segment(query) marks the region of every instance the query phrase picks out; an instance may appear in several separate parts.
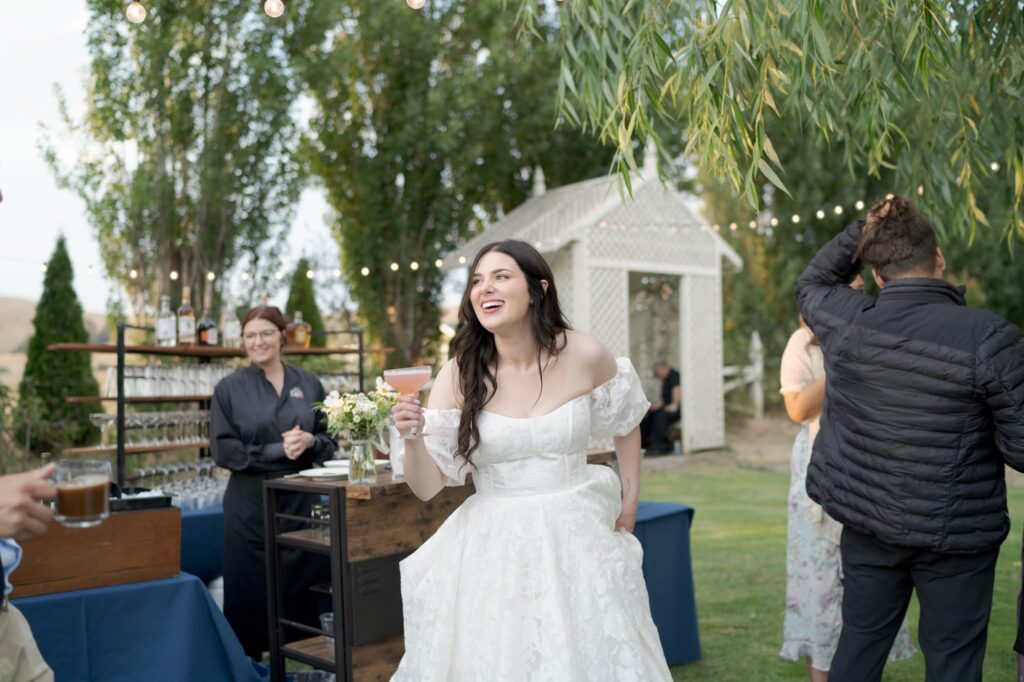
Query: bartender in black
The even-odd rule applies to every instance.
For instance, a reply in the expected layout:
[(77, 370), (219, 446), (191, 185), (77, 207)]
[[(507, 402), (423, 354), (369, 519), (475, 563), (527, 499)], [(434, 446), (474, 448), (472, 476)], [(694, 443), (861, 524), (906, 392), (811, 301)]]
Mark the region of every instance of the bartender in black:
[[(258, 306), (248, 311), (243, 320), (243, 342), (251, 364), (218, 382), (211, 403), (211, 450), (217, 464), (232, 471), (224, 498), (224, 614), (248, 655), (259, 661), (269, 642), (262, 481), (307, 469), (330, 458), (337, 447), (311, 406), (325, 398), (323, 386), (314, 374), (281, 362), (286, 321), (278, 307)], [(282, 576), (285, 618), (318, 627), (317, 597), (308, 587), (330, 581), (329, 566), (324, 557), (286, 549), (282, 555)], [(318, 500), (304, 494), (283, 497), (281, 511), (299, 516), (309, 516), (311, 505)]]

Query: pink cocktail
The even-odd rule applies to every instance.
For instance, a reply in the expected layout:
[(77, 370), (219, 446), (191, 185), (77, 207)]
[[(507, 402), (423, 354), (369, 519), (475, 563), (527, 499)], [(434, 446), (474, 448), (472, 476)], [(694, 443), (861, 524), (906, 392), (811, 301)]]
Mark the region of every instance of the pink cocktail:
[[(432, 368), (428, 366), (411, 367), (385, 370), (383, 374), (386, 383), (400, 393), (414, 395), (419, 392), (432, 376)], [(402, 436), (403, 439), (413, 439), (425, 434), (421, 434), (415, 426), (408, 435)]]

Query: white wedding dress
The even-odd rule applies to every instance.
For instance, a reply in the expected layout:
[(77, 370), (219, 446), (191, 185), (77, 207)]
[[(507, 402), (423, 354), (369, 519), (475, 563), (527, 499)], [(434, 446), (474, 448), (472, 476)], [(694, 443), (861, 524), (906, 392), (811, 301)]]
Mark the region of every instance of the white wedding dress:
[[(478, 417), (481, 445), (472, 456), (474, 493), (425, 544), (400, 564), (406, 653), (392, 681), (406, 682), (478, 682), (665, 681), (671, 678), (652, 617), (641, 567), (643, 549), (631, 533), (612, 530), (621, 509), (620, 482), (612, 468), (585, 463), (589, 439), (626, 435), (638, 425), (649, 406), (629, 359), (619, 359), (616, 378), (538, 418), (512, 418), (485, 411)], [(463, 485), (468, 466), (453, 457), (460, 410), (426, 410), (425, 445), (452, 485)]]

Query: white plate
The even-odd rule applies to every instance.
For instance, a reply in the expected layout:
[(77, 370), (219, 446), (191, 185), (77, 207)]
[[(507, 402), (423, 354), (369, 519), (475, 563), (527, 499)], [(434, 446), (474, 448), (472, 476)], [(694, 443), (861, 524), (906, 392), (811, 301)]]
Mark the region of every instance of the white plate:
[[(350, 460), (347, 458), (343, 459), (333, 460), (328, 460), (322, 463), (322, 466), (327, 467), (335, 467), (348, 468), (350, 465)], [(382, 466), (390, 464), (390, 460), (386, 459), (375, 459), (376, 466)]]
[(347, 477), (347, 473), (339, 470), (324, 468), (316, 468), (300, 471), (298, 475), (303, 477), (324, 480), (341, 480)]

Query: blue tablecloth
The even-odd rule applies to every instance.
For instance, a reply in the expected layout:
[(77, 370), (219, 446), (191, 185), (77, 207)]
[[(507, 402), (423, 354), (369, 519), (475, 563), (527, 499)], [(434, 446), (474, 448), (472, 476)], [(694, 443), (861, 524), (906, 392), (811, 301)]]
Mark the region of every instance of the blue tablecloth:
[(18, 599), (13, 602), (28, 620), (43, 657), (53, 669), (57, 682), (180, 682), (186, 680), (210, 682), (255, 682), (269, 679), (269, 670), (245, 656), (240, 644), (200, 580), (187, 573), (174, 578)]
[(222, 574), (223, 554), (223, 509), (220, 505), (201, 510), (183, 510), (182, 515), (181, 544), (181, 572), (195, 575), (206, 584)]
[(643, 571), (649, 595), (653, 620), (657, 626), (667, 661), (671, 665), (699, 660), (701, 656), (692, 569), (689, 535), (694, 510), (690, 507), (676, 503), (640, 501), (638, 508), (638, 517), (634, 532), (644, 549)]

